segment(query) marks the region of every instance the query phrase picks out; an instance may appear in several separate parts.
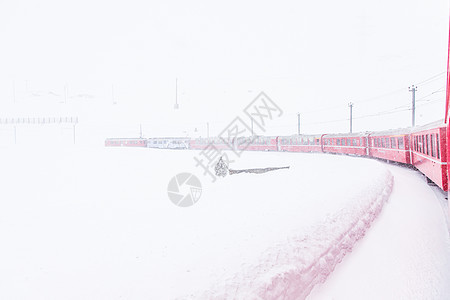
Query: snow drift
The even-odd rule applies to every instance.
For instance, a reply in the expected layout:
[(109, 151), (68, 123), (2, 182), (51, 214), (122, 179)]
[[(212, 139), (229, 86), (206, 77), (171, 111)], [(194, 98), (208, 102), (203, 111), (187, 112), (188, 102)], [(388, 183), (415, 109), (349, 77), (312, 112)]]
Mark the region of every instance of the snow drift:
[(258, 264), (249, 267), (243, 272), (225, 280), (225, 283), (218, 283), (207, 291), (189, 296), (181, 299), (305, 299), (310, 292), (317, 283), (323, 283), (335, 267), (352, 248), (357, 241), (362, 238), (372, 222), (379, 214), (392, 191), (393, 183), (393, 175), (387, 170), (374, 178), (373, 184), (369, 187), (361, 187), (360, 193), (348, 202), (346, 206), (342, 208), (303, 234), (290, 238), (286, 243), (277, 245), (266, 252)]

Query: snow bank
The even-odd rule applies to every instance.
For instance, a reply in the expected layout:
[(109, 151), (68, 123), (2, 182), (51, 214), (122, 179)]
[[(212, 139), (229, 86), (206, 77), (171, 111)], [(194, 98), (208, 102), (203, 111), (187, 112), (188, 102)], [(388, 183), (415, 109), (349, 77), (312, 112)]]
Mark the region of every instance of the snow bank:
[(266, 252), (258, 264), (248, 267), (245, 271), (217, 284), (204, 293), (191, 295), (181, 299), (305, 299), (310, 292), (317, 283), (323, 283), (335, 267), (352, 248), (357, 241), (362, 238), (372, 222), (379, 214), (392, 191), (393, 183), (393, 175), (387, 170), (374, 178), (373, 183), (370, 187), (362, 187), (358, 196), (350, 200), (347, 205), (301, 235), (289, 238), (286, 243), (277, 245)]
[[(0, 181), (2, 185), (0, 192), (0, 239), (3, 245), (0, 249), (0, 299), (148, 299), (205, 298), (283, 298), (302, 298), (316, 284), (322, 281), (362, 235), (388, 196), (393, 180), (383, 165), (375, 161), (349, 157), (314, 154), (252, 152), (244, 154), (231, 165), (236, 169), (287, 166), (291, 168), (262, 174), (239, 174), (220, 179), (213, 183), (195, 166), (194, 151), (165, 151), (154, 149), (95, 148), (2, 148)], [(167, 187), (172, 177), (181, 172), (191, 172), (198, 176), (203, 186), (202, 196), (194, 206), (187, 208), (176, 207), (168, 198)]]

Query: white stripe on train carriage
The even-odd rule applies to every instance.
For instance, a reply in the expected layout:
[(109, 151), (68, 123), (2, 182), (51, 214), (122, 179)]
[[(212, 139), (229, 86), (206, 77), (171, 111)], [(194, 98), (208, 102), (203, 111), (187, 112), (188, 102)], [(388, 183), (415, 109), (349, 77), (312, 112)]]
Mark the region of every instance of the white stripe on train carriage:
[(418, 152), (413, 151), (412, 153), (419, 156), (432, 161), (438, 164), (443, 165), (447, 165), (447, 162), (442, 162), (431, 158)]
[(322, 146), (320, 144), (318, 145), (314, 144), (310, 145), (300, 145), (282, 144), (279, 146), (284, 147), (307, 147), (316, 146), (318, 147)]
[(390, 148), (374, 147), (370, 147), (370, 149), (379, 150), (387, 150), (396, 151), (407, 152), (411, 150), (408, 150), (402, 149)]
[(337, 146), (333, 145), (324, 145), (324, 149), (325, 147), (336, 148), (350, 148), (355, 149), (353, 148), (361, 149), (365, 149), (368, 147), (360, 146), (339, 146), (335, 145)]

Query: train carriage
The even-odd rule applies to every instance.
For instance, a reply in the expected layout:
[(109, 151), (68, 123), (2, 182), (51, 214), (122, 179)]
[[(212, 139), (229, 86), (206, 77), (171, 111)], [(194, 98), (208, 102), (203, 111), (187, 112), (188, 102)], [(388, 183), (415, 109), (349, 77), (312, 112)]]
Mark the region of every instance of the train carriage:
[(147, 147), (147, 139), (143, 138), (109, 138), (105, 140), (105, 146), (110, 147)]
[(190, 139), (188, 138), (149, 138), (147, 142), (147, 147), (149, 148), (170, 149), (188, 149), (189, 147)]
[(279, 147), (281, 151), (296, 152), (322, 152), (321, 135), (292, 135), (294, 136), (279, 137)]
[(232, 150), (233, 148), (233, 140), (224, 139), (217, 137), (213, 138), (199, 138), (190, 140), (189, 147), (190, 149), (197, 150), (202, 150), (208, 148), (220, 150)]
[(403, 130), (388, 131), (372, 133), (368, 136), (368, 145), (369, 143), (368, 152), (368, 156), (397, 162), (406, 164), (410, 164), (410, 144), (409, 129), (401, 129)]
[(278, 139), (277, 137), (265, 136), (253, 136), (255, 137), (237, 138), (236, 141), (237, 145), (236, 146), (238, 150), (264, 151), (278, 151)]
[(446, 146), (447, 148), (446, 139), (446, 126), (440, 122), (438, 124), (434, 124), (416, 129), (411, 135), (411, 163), (427, 177), (445, 191), (449, 190), (448, 189), (447, 161)]
[(368, 145), (367, 141), (368, 135), (359, 133), (357, 134), (324, 134), (322, 137), (322, 148), (323, 152), (328, 153), (335, 153), (353, 155), (358, 155), (360, 156), (367, 155), (368, 149)]

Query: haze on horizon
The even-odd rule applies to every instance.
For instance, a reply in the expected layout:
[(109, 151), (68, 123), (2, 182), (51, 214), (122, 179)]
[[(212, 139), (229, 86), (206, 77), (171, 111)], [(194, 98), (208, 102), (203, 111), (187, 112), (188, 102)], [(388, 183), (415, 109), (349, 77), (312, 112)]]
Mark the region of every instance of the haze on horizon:
[[(2, 44), (0, 51), (0, 105), (3, 117), (34, 115), (41, 116), (77, 115), (86, 125), (109, 126), (112, 132), (122, 133), (124, 128), (136, 128), (136, 124), (144, 124), (148, 135), (189, 135), (199, 131), (205, 135), (206, 122), (210, 125), (211, 135), (220, 131), (262, 90), (283, 109), (283, 116), (270, 125), (266, 134), (293, 134), (297, 132), (297, 113), (301, 114), (302, 133), (348, 132), (349, 101), (354, 103), (354, 131), (378, 130), (411, 126), (411, 94), (407, 87), (418, 84), (416, 122), (419, 126), (443, 118), (445, 97), (445, 73), (447, 61), (448, 25), (448, 1), (393, 1), (363, 2), (354, 0), (301, 3), (297, 1), (226, 1), (154, 1), (132, 0), (127, 2), (98, 0), (56, 1), (5, 0), (0, 3), (0, 37)], [(178, 80), (178, 94), (179, 110), (174, 110), (176, 77)]]

